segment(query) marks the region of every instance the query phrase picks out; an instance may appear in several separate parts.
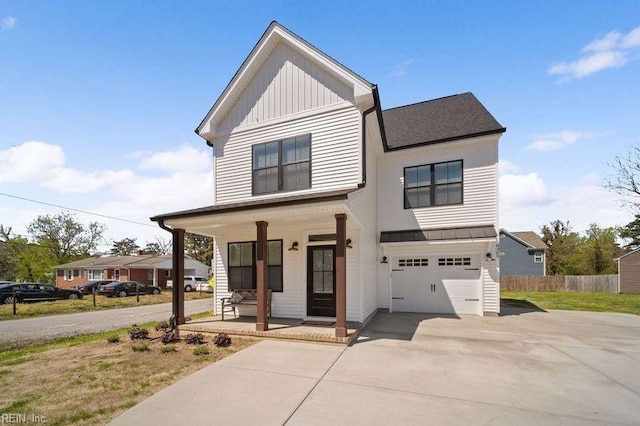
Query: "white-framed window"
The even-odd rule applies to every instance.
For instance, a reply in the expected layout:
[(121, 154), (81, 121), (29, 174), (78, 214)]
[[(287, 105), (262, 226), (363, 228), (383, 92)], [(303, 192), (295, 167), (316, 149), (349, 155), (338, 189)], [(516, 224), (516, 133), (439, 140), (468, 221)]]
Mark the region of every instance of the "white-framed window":
[(64, 280), (67, 281), (72, 281), (73, 279), (73, 269), (66, 269), (64, 272)]
[(471, 264), (471, 258), (467, 257), (458, 257), (454, 258), (439, 258), (438, 263), (439, 266), (470, 266)]
[(534, 255), (534, 263), (543, 263), (544, 255), (544, 253), (542, 252), (535, 252)]
[(90, 269), (86, 271), (88, 275), (88, 280), (102, 280), (103, 278), (103, 270), (99, 269)]
[(149, 281), (153, 281), (154, 277), (154, 271), (153, 269), (149, 269), (147, 273), (147, 278)]
[(118, 281), (120, 280), (120, 269), (115, 269), (114, 272), (114, 279)]

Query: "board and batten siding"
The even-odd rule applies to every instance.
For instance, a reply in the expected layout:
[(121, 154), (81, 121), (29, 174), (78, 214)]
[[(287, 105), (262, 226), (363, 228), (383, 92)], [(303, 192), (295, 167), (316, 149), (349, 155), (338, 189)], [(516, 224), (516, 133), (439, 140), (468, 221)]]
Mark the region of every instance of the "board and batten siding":
[(239, 128), (310, 110), (344, 102), (354, 103), (353, 87), (351, 88), (332, 73), (303, 54), (297, 49), (285, 43), (279, 43), (274, 49), (221, 123), (218, 130), (220, 134), (227, 134)]
[[(378, 161), (378, 231), (385, 231), (468, 226), (484, 224), (497, 224), (498, 208), (497, 175), (497, 137), (476, 138), (402, 150), (395, 152), (388, 152)], [(404, 194), (403, 190), (404, 168), (421, 165), (452, 161), (463, 160), (463, 204), (458, 205), (430, 207), (411, 209), (404, 209)]]
[(618, 274), (619, 286), (619, 293), (640, 294), (640, 251), (636, 251), (625, 256), (619, 259), (619, 270)]
[(217, 139), (215, 143), (215, 195), (216, 203), (220, 204), (276, 197), (291, 193), (275, 193), (252, 197), (252, 145), (311, 133), (311, 153), (312, 185), (310, 189), (294, 192), (298, 194), (302, 194), (354, 187), (360, 182), (360, 162), (361, 114), (351, 103), (342, 103), (320, 114), (308, 116), (236, 133)]

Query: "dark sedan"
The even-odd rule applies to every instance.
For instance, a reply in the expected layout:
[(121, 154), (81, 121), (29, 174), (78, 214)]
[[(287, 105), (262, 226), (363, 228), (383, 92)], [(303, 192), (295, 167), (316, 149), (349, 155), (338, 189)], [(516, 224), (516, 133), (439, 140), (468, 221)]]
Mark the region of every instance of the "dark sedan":
[(92, 294), (94, 288), (98, 290), (100, 285), (105, 285), (113, 283), (118, 281), (110, 280), (102, 280), (98, 281), (89, 281), (83, 284), (74, 285), (73, 289), (80, 291), (84, 294)]
[(108, 297), (122, 297), (134, 295), (137, 293), (141, 295), (148, 294), (158, 295), (162, 290), (158, 287), (144, 284), (132, 281), (126, 281), (124, 282), (115, 282), (110, 284), (98, 286), (98, 294), (106, 295)]
[(83, 297), (82, 292), (71, 289), (63, 289), (46, 284), (34, 283), (12, 283), (10, 284), (0, 285), (0, 304), (12, 304), (14, 301), (14, 294), (18, 303), (23, 302), (29, 302), (50, 301), (66, 299), (79, 299)]

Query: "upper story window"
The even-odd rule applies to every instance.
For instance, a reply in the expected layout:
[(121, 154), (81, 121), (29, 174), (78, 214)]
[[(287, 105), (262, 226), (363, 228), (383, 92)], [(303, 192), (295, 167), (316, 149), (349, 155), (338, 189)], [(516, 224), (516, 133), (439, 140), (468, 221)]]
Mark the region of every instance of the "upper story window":
[(462, 160), (449, 162), (423, 165), (404, 168), (404, 209), (423, 207), (462, 204), (463, 197), (462, 196)]
[(543, 252), (535, 252), (534, 255), (534, 262), (537, 263), (542, 263), (544, 259), (544, 255)]
[(310, 165), (311, 155), (311, 134), (274, 141), (253, 146), (253, 195), (306, 189), (311, 187), (311, 169)]

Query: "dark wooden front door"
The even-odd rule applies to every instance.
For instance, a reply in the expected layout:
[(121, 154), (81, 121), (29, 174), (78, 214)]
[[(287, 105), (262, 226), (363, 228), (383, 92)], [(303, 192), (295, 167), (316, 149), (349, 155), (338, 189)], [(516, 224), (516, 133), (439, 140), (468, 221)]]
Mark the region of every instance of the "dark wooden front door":
[(306, 313), (310, 316), (318, 316), (335, 317), (336, 313), (335, 304), (335, 246), (310, 246), (308, 249), (308, 291), (307, 302), (308, 308)]

